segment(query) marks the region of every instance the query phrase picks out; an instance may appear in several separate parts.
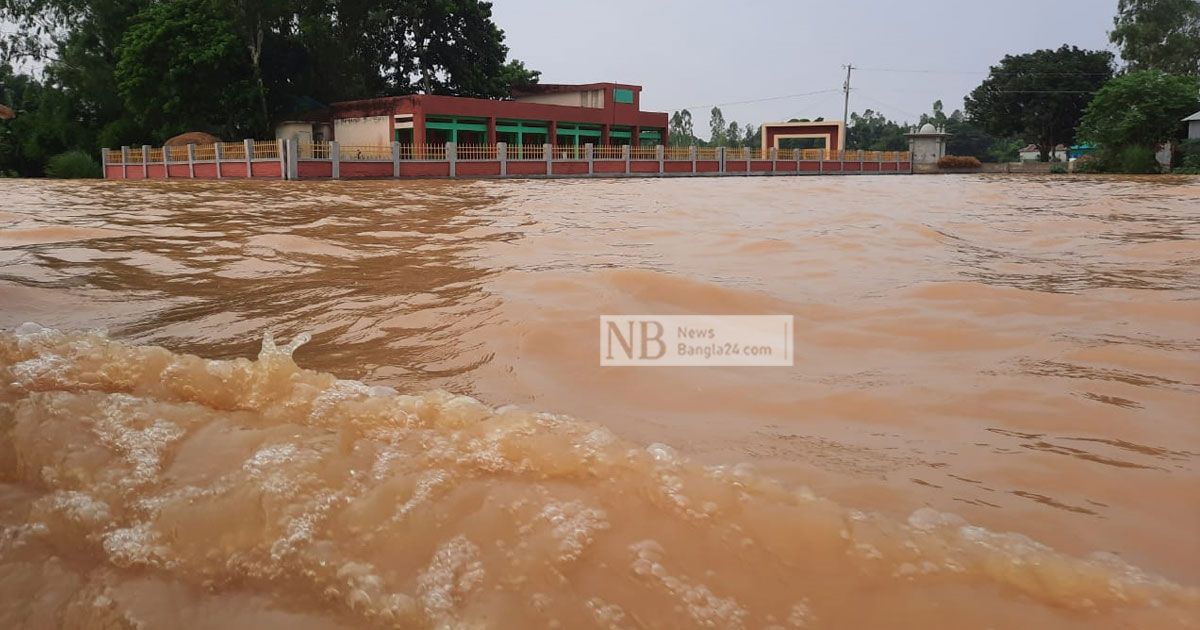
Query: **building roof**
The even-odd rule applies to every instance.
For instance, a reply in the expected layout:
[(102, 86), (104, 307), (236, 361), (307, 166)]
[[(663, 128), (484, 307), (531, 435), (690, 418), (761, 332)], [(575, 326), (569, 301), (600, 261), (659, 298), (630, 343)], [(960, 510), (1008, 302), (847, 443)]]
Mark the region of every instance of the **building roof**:
[(10, 108), (4, 105), (0, 105), (0, 119), (11, 119), (15, 117), (15, 112)]
[(1199, 111), (1181, 120), (1185, 122), (1200, 121), (1200, 111)]
[(539, 83), (513, 88), (511, 92), (513, 97), (517, 97), (533, 95), (559, 93), (569, 93), (617, 87), (639, 91), (643, 88), (637, 85), (603, 82), (583, 84), (557, 84)]

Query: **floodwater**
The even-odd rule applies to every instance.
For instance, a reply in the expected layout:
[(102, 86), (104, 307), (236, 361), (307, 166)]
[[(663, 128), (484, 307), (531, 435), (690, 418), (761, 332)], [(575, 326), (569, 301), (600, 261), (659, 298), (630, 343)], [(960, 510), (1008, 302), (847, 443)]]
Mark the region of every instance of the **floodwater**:
[[(1197, 178), (890, 177), (440, 182), (0, 182), (0, 628), (710, 627), (715, 628), (1196, 628), (1200, 620), (1200, 182)], [(794, 314), (797, 362), (792, 368), (600, 368), (597, 333), (600, 314)]]

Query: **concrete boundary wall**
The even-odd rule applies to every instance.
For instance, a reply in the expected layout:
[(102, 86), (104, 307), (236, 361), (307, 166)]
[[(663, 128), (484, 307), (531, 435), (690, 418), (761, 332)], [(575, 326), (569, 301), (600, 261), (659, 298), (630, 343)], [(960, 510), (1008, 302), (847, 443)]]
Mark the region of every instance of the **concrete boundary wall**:
[(151, 147), (102, 149), (103, 172), (106, 179), (254, 179), (299, 180), (345, 179), (668, 177), (868, 175), (911, 174), (914, 168), (906, 152), (767, 150), (682, 147), (594, 147), (590, 143), (576, 148), (547, 145), (511, 149), (501, 142), (480, 152), (480, 147), (460, 148), (453, 143), (416, 149), (396, 143), (364, 153), (361, 147), (347, 153), (337, 141), (317, 147), (281, 140), (273, 147), (246, 139), (243, 151), (231, 156), (221, 145), (206, 147), (188, 145), (186, 153), (174, 152), (150, 164)]

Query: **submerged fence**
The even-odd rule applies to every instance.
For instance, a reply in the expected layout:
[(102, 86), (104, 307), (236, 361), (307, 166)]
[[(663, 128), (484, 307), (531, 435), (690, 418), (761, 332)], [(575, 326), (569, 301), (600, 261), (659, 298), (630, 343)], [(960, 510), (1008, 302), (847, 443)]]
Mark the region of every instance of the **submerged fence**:
[(202, 145), (103, 149), (101, 153), (106, 179), (219, 179), (223, 178), (336, 179), (426, 177), (525, 177), (785, 175), (860, 174), (896, 174), (913, 172), (910, 152), (844, 151), (821, 149), (781, 149), (599, 145), (508, 145), (504, 143), (476, 145), (438, 144), (343, 145), (336, 142), (301, 143), (284, 140), (262, 141), (249, 140)]

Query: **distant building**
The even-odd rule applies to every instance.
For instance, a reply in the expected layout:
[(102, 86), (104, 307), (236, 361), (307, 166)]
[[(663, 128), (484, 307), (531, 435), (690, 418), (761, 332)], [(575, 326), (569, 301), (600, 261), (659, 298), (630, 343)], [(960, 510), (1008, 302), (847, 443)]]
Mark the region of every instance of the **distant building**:
[(936, 164), (945, 154), (947, 141), (950, 135), (930, 123), (926, 123), (915, 132), (904, 134), (908, 137), (913, 164)]
[[(1030, 144), (1019, 150), (1019, 161), (1024, 162), (1035, 162), (1040, 160), (1040, 150), (1038, 146), (1034, 144)], [(1050, 155), (1051, 160), (1057, 159), (1062, 160), (1069, 154), (1066, 145), (1058, 144), (1052, 151)]]
[(413, 95), (334, 103), (327, 108), (280, 122), (276, 128), (276, 137), (306, 141), (337, 141), (344, 145), (386, 145), (395, 140), (403, 144), (438, 144), (453, 142), (463, 145), (490, 145), (501, 141), (513, 145), (553, 144), (558, 145), (656, 145), (666, 143), (668, 116), (665, 112), (640, 111), (640, 86), (614, 83), (594, 83), (581, 85), (541, 84), (514, 91), (511, 101), (435, 95)]
[(1199, 111), (1183, 119), (1183, 122), (1188, 122), (1188, 139), (1200, 139), (1200, 111)]

